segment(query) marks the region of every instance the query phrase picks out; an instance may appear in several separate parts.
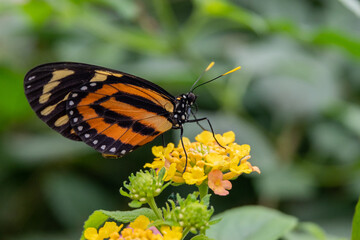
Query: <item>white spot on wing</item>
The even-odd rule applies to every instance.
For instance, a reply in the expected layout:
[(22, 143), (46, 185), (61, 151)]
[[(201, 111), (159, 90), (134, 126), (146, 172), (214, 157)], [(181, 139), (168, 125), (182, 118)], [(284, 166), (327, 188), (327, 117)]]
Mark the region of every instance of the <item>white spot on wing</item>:
[(107, 145), (102, 145), (100, 148), (103, 150), (105, 150), (106, 146)]
[(32, 76), (28, 78), (28, 81), (30, 81), (34, 79), (35, 77), (36, 76)]
[(94, 86), (98, 85), (94, 82), (89, 84), (91, 85), (89, 86)]
[(98, 142), (98, 140), (94, 140), (93, 143), (95, 146)]
[(78, 118), (74, 118), (73, 121), (75, 124), (78, 120)]
[(69, 105), (71, 106), (75, 104), (74, 103), (73, 101), (69, 101)]
[(80, 131), (82, 131), (83, 130), (83, 126), (79, 126), (76, 128)]
[(70, 115), (73, 115), (74, 113), (73, 109), (72, 111), (71, 109), (69, 112)]
[(87, 90), (87, 88), (88, 87), (84, 86), (79, 89), (83, 91)]
[(125, 154), (126, 152), (126, 150), (122, 150), (121, 153), (121, 154)]
[(79, 95), (77, 93), (73, 93), (72, 96), (73, 97), (77, 97)]
[(116, 150), (116, 148), (114, 147), (110, 149), (110, 152), (115, 152)]
[[(90, 133), (89, 135), (88, 133), (84, 135), (85, 138), (89, 138), (90, 137)], [(96, 139), (95, 141), (97, 141)]]
[(28, 84), (27, 89), (31, 88), (31, 85), (29, 85)]

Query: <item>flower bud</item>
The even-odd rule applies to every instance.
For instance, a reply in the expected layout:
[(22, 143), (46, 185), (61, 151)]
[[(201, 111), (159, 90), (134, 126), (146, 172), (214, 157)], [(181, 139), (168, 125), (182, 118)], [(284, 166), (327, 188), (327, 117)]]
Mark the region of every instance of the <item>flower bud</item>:
[(170, 200), (170, 204), (173, 206), (170, 210), (169, 204), (166, 209), (163, 209), (164, 213), (165, 220), (167, 220), (179, 223), (179, 225), (185, 229), (189, 229), (192, 233), (196, 234), (198, 232), (204, 233), (209, 226), (209, 222), (211, 217), (213, 213), (213, 208), (208, 209), (208, 199), (209, 195), (203, 198), (203, 200), (198, 200), (198, 193), (194, 193), (188, 195), (186, 199), (184, 199), (177, 195), (177, 200), (178, 206), (176, 206), (174, 202)]
[(124, 196), (128, 197), (134, 201), (140, 202), (140, 205), (148, 202), (148, 199), (158, 196), (163, 190), (167, 185), (163, 185), (164, 181), (162, 180), (165, 173), (165, 170), (160, 171), (158, 176), (155, 172), (156, 171), (153, 170), (149, 171), (140, 171), (135, 174), (131, 174), (129, 178), (129, 183), (124, 182), (124, 186), (129, 192), (125, 192), (121, 187), (119, 192)]

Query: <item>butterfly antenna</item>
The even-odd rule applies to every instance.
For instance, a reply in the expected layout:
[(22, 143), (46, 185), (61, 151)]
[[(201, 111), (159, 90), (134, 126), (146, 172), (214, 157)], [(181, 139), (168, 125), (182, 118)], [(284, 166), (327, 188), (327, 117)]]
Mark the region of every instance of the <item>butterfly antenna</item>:
[(214, 66), (215, 62), (213, 60), (201, 74), (198, 78), (194, 83), (191, 88), (190, 91), (191, 92), (193, 91), (194, 87), (200, 79), (201, 79), (205, 72), (206, 72), (212, 68)]
[[(239, 66), (229, 71), (214, 78), (210, 80), (200, 84), (195, 87), (192, 87), (191, 92), (197, 88), (203, 85), (211, 82), (219, 78), (234, 72), (241, 69), (241, 66)], [(212, 66), (210, 68), (208, 67), (207, 70), (211, 68)], [(208, 65), (210, 66), (212, 64)]]

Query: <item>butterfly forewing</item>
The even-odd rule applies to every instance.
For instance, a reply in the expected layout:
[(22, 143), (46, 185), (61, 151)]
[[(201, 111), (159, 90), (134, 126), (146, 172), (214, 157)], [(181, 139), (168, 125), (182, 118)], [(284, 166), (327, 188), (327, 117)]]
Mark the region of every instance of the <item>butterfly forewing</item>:
[(159, 93), (151, 89), (117, 81), (107, 81), (103, 82), (90, 82), (81, 86), (79, 89), (72, 91), (67, 102), (67, 108), (70, 118), (70, 124), (80, 138), (86, 143), (94, 148), (98, 151), (107, 154), (121, 156), (131, 151), (135, 148), (151, 141), (159, 135), (172, 128), (172, 123), (169, 119), (169, 115), (173, 110), (173, 104)]
[(51, 63), (36, 67), (27, 74), (24, 81), (25, 93), (30, 104), (38, 116), (52, 128), (68, 138), (76, 140), (81, 140), (103, 153), (120, 156), (152, 140), (172, 127), (172, 123), (169, 119), (174, 110), (175, 98), (160, 87), (148, 81), (135, 76), (118, 71), (91, 65), (76, 63)]

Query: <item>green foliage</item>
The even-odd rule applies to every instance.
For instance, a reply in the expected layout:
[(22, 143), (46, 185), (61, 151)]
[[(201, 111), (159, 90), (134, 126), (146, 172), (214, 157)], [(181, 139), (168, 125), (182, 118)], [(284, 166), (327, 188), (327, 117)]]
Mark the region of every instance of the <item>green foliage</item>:
[(356, 206), (355, 213), (353, 218), (352, 229), (352, 240), (355, 240), (360, 238), (360, 200), (359, 200)]
[(293, 231), (293, 232), (289, 234), (288, 238), (291, 239), (303, 238), (304, 239), (312, 239), (325, 240), (330, 238), (327, 238), (325, 232), (317, 225), (313, 223), (300, 223), (297, 228), (297, 232)]
[(212, 240), (212, 239), (204, 235), (198, 235), (192, 238), (190, 239), (193, 240)]
[(344, 240), (344, 238), (339, 238), (327, 235), (318, 225), (308, 222), (301, 222), (295, 217), (287, 215), (275, 210), (263, 207), (255, 206), (250, 206), (246, 207), (242, 207), (228, 210), (218, 215), (214, 216), (214, 218), (222, 218), (221, 222), (215, 225), (211, 226), (207, 233), (211, 238), (222, 240), (220, 239), (249, 240), (247, 239), (256, 240), (274, 240), (278, 239), (295, 240)]
[(297, 219), (291, 216), (283, 214), (274, 210), (261, 207), (256, 207), (250, 206), (236, 209), (232, 209), (216, 216), (222, 218), (222, 222), (211, 226), (207, 233), (212, 238), (220, 240), (224, 239), (259, 240), (275, 240), (281, 238), (295, 228), (297, 224)]
[[(241, 0), (148, 1), (74, 0), (41, 0), (19, 1), (3, 0), (0, 5), (0, 206), (0, 235), (5, 239), (72, 239), (78, 235), (78, 229), (88, 214), (98, 208), (121, 209), (127, 207), (127, 202), (121, 199), (115, 191), (128, 176), (150, 160), (150, 146), (146, 146), (119, 160), (106, 160), (86, 145), (68, 140), (53, 132), (35, 116), (25, 98), (22, 81), (26, 72), (38, 64), (55, 61), (75, 61), (101, 65), (131, 73), (153, 81), (175, 95), (188, 91), (191, 85), (208, 63), (214, 60), (217, 65), (203, 77), (202, 82), (239, 64), (243, 67), (241, 71), (197, 89), (199, 111), (197, 117), (208, 116), (216, 132), (235, 131), (238, 142), (251, 144), (253, 164), (261, 168), (262, 174), (233, 186), (232, 195), (227, 198), (213, 198), (211, 204), (221, 206), (220, 211), (250, 203), (267, 205), (308, 221), (315, 221), (325, 232), (337, 237), (350, 237), (354, 204), (360, 196), (360, 126), (360, 80), (360, 24), (358, 1), (346, 0), (333, 1)], [(321, 239), (322, 230), (316, 231), (317, 227), (309, 227), (293, 237), (316, 235), (314, 239)], [(201, 130), (196, 124), (186, 124), (184, 136), (193, 137)], [(178, 142), (178, 132), (173, 137)]]

